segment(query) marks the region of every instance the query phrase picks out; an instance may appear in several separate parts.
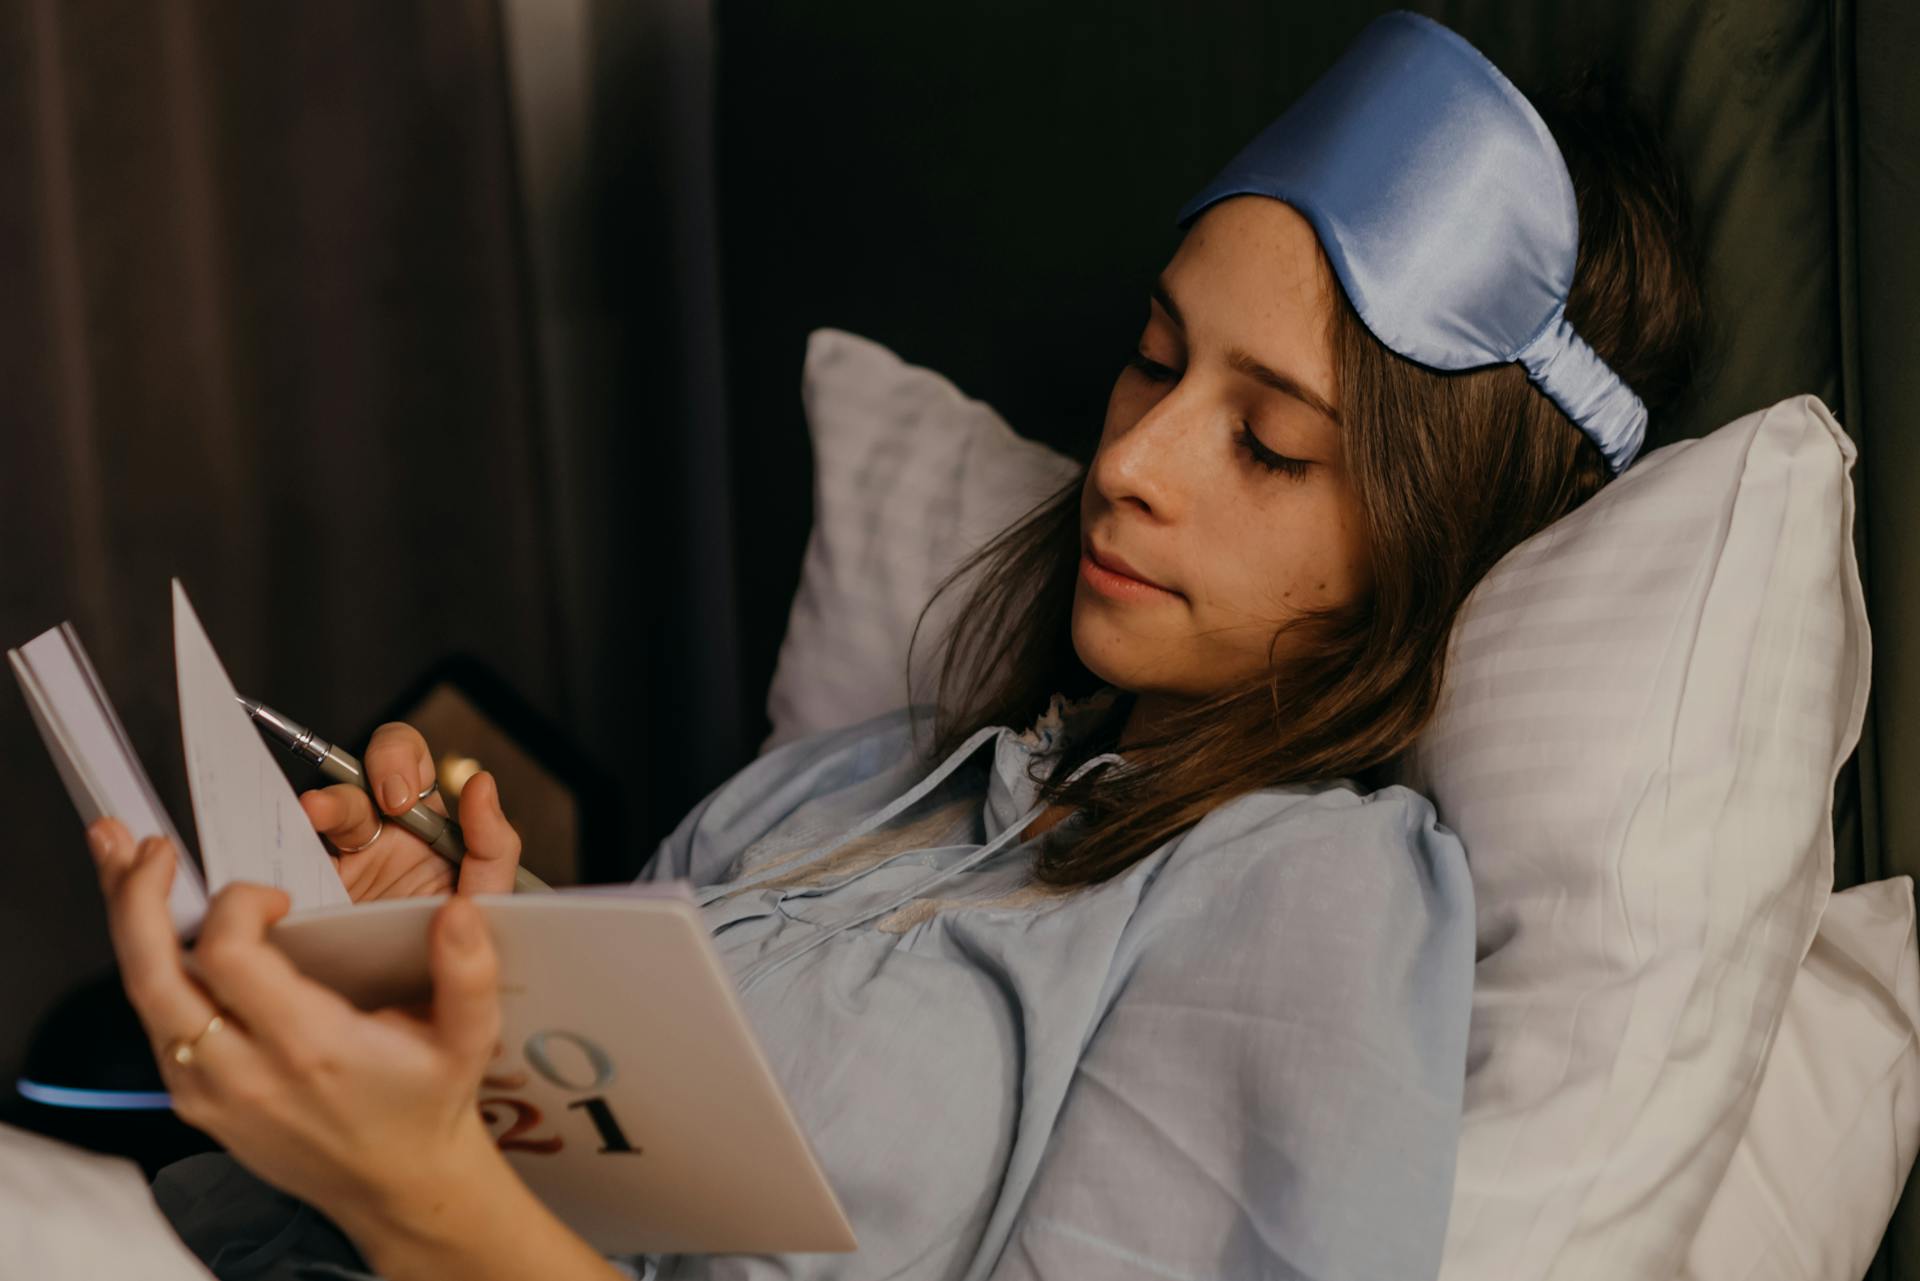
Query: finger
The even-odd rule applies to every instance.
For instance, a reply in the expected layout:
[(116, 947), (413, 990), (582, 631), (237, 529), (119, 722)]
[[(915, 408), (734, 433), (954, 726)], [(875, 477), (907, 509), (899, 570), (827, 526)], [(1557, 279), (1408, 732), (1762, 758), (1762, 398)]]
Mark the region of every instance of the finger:
[(114, 887), (132, 864), (138, 845), (128, 828), (116, 818), (104, 817), (87, 826), (88, 842), (99, 876), (103, 894), (110, 895)]
[(453, 895), (435, 914), (431, 927), (430, 962), (433, 984), (433, 1023), (443, 1046), (479, 1067), (491, 1051), (499, 1032), (498, 960), (483, 912), (472, 902)]
[(164, 837), (150, 837), (129, 853), (130, 836), (123, 825), (115, 824), (113, 858), (121, 869), (107, 895), (108, 928), (127, 996), (147, 1031), (157, 1057), (167, 1040), (193, 1035), (218, 1012), (212, 1000), (187, 973), (167, 905), (175, 859), (172, 842)]
[(362, 845), (373, 838), (382, 823), (376, 814), (372, 800), (362, 788), (351, 784), (338, 784), (304, 793), (299, 798), (302, 807), (317, 830), (339, 849)]
[(500, 804), (497, 782), (489, 771), (480, 771), (468, 779), (461, 792), (459, 820), (467, 850), (461, 865), (458, 886), (461, 894), (494, 893), (511, 893), (522, 849), (521, 838), (504, 814)]
[(417, 802), (444, 816), (449, 816), (449, 810), (441, 792), (435, 789), (429, 796)]
[(369, 742), (363, 761), (364, 770), (386, 815), (402, 814), (417, 802), (419, 793), (431, 785), (435, 776), (431, 756), (425, 739), (416, 729), (402, 722), (389, 722), (377, 728)]
[(290, 910), (291, 898), (279, 888), (237, 881), (222, 888), (211, 901), (194, 953), (201, 977), (217, 1004), (236, 1014), (257, 1038), (284, 1059), (307, 1068), (319, 1048), (330, 1044), (353, 1008), (341, 996), (300, 974), (286, 955), (266, 937), (268, 928)]
[[(122, 824), (102, 826), (100, 845), (119, 870), (109, 904), (109, 925), (128, 997), (145, 1031), (175, 1116), (211, 1134), (220, 1128), (221, 1100), (234, 1092), (235, 1084), (260, 1075), (259, 1051), (242, 1016), (217, 1006), (213, 997), (189, 972), (166, 906), (178, 855), (170, 839), (152, 836), (128, 855), (131, 836)], [(174, 1041), (193, 1042), (193, 1060), (182, 1064), (171, 1053)]]

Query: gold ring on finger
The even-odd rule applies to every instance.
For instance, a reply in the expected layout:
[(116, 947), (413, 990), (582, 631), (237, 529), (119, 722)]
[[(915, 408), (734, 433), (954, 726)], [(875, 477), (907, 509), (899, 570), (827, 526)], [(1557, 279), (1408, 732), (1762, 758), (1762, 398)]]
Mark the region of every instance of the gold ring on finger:
[(356, 846), (348, 847), (336, 845), (336, 850), (344, 854), (358, 852), (371, 846), (382, 835), (384, 828), (384, 819), (376, 814), (376, 829), (373, 835), (366, 841)]
[(184, 1065), (193, 1062), (195, 1048), (203, 1038), (224, 1026), (224, 1017), (217, 1012), (198, 1033), (189, 1038), (175, 1038), (168, 1043), (164, 1050), (164, 1054), (178, 1064)]

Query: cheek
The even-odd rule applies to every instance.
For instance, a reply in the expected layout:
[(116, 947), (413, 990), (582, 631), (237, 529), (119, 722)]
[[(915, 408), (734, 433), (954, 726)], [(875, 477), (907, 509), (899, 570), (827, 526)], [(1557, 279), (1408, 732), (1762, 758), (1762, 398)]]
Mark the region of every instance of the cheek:
[(1370, 587), (1370, 569), (1365, 538), (1342, 504), (1322, 498), (1290, 507), (1278, 521), (1271, 510), (1243, 536), (1232, 540), (1250, 553), (1223, 559), (1217, 589), (1222, 598), (1246, 602), (1251, 613), (1278, 621), (1296, 610), (1326, 607), (1354, 598)]
[(1350, 598), (1369, 592), (1372, 586), (1370, 542), (1365, 525), (1355, 503), (1348, 496), (1337, 507), (1338, 535), (1335, 545), (1341, 566), (1340, 582), (1344, 584), (1346, 596)]
[(1334, 529), (1317, 549), (1317, 562), (1311, 572), (1310, 593), (1313, 604), (1320, 606), (1338, 604), (1353, 598), (1365, 590), (1368, 571), (1364, 545), (1350, 537), (1346, 529)]

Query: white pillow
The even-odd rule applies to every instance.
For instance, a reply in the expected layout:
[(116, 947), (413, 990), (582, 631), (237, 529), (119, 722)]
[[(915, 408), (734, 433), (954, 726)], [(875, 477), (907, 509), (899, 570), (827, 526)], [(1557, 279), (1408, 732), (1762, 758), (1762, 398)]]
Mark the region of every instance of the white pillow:
[(1463, 1131), (1442, 1281), (1674, 1276), (1745, 1127), (1768, 1048), (1832, 890), (1832, 783), (1859, 736), (1868, 691), (1870, 642), (1852, 541), (1854, 446), (1818, 398), (1795, 396), (1710, 433), (1655, 450), (1575, 511), (1509, 552), (1470, 593), (1454, 631), (1445, 688), (1435, 718), (1403, 761), (1401, 780), (1427, 795), (1467, 848), (1474, 881), (1479, 935)]
[(905, 704), (930, 699), (937, 672), (936, 646), (965, 596), (966, 582), (951, 588), (922, 626), (913, 691), (906, 688), (906, 658), (915, 620), (941, 576), (1076, 473), (1077, 463), (1016, 434), (993, 410), (930, 370), (908, 365), (885, 347), (851, 333), (823, 327), (809, 334), (802, 388), (814, 452), (814, 524), (767, 702), (772, 729), (759, 752), (812, 732), (849, 725)]
[[(1739, 1139), (1756, 1153), (1781, 1151), (1780, 1111), (1752, 1101), (1765, 1053), (1792, 991), (1819, 991), (1796, 978), (1831, 888), (1830, 783), (1860, 732), (1869, 646), (1851, 543), (1853, 447), (1815, 397), (1796, 397), (1697, 440), (1655, 450), (1579, 511), (1512, 551), (1468, 602), (1442, 717), (1407, 761), (1460, 808), (1480, 906), (1482, 962), (1449, 1276), (1568, 1276), (1674, 1275)], [(983, 436), (1008, 453), (1003, 422), (941, 378), (852, 335), (822, 329), (809, 344), (806, 389), (816, 446), (816, 529), (794, 614), (769, 703), (777, 741), (854, 722), (906, 700), (897, 672), (912, 619), (939, 576), (994, 529), (961, 540), (946, 521), (902, 573), (885, 530), (925, 533), (866, 475), (870, 455), (894, 475), (939, 467), (970, 504), (991, 501), (1005, 472), (952, 467), (941, 438)], [(880, 654), (874, 678), (799, 689), (801, 674), (835, 665), (815, 649)], [(1861, 1183), (1832, 1194), (1877, 1207), (1897, 1195), (1908, 1166), (1859, 1169)], [(1753, 742), (1783, 687), (1798, 691), (1803, 733), (1779, 743)], [(1068, 462), (1034, 444), (1024, 453), (1037, 494), (1071, 473)], [(1827, 1224), (1823, 1257), (1846, 1256), (1859, 1219)], [(830, 570), (882, 560), (895, 570), (864, 584)], [(1713, 1200), (1712, 1222), (1751, 1203), (1744, 1192)], [(1708, 808), (1716, 785), (1743, 803), (1717, 820)], [(1713, 1281), (1743, 1275), (1718, 1265), (1695, 1275)], [(1715, 747), (1740, 742), (1715, 775)], [(1912, 1155), (1911, 1122), (1895, 1151)], [(1760, 1129), (1740, 1139), (1750, 1108)], [(1664, 800), (1671, 837), (1657, 829)]]
[(1836, 892), (1829, 902), (1815, 940), (1792, 985), (1779, 1032), (1768, 1057), (1746, 1132), (1689, 1248), (1679, 1281), (1857, 1281), (1865, 1274), (1888, 1224), (1920, 1142), (1920, 954), (1916, 954), (1913, 881), (1905, 875)]

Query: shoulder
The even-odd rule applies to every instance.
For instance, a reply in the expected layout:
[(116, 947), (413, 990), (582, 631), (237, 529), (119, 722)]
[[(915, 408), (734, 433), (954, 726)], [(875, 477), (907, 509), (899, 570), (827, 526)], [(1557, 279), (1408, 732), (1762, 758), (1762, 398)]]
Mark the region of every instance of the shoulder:
[[(1471, 997), (1473, 934), (1464, 853), (1423, 796), (1401, 787), (1369, 793), (1335, 785), (1261, 790), (1219, 807), (1157, 854), (1129, 924), (1113, 997), (1083, 1058), (1063, 1129), (1077, 1163), (1056, 1159), (1036, 1205), (1049, 1224), (1067, 1223), (1089, 1246), (1124, 1242), (1175, 1274), (1434, 1276), (1444, 1237), (1458, 1147)], [(1144, 1236), (1140, 1224), (1167, 1221), (1171, 1205), (1183, 1231)], [(1067, 1246), (1053, 1239), (1028, 1248), (1038, 1257), (1065, 1257)], [(1082, 1196), (1088, 1180), (1114, 1195)]]
[(1141, 899), (1131, 932), (1133, 977), (1146, 984), (1203, 985), (1244, 1010), (1314, 1008), (1337, 996), (1327, 1016), (1342, 1024), (1374, 1015), (1384, 1026), (1408, 1022), (1415, 1038), (1448, 1043), (1465, 1036), (1474, 961), (1474, 901), (1465, 850), (1456, 836), (1439, 822), (1428, 798), (1399, 784), (1368, 793), (1344, 784), (1262, 789), (1220, 807), (1178, 839)]
[(1471, 911), (1472, 891), (1465, 850), (1457, 836), (1440, 822), (1429, 798), (1399, 783), (1367, 793), (1343, 779), (1335, 783), (1267, 788), (1243, 795), (1219, 807), (1170, 844), (1161, 889), (1179, 896), (1214, 901), (1220, 891), (1231, 886), (1242, 894), (1287, 896), (1310, 895), (1325, 903), (1347, 897), (1378, 910), (1399, 905), (1406, 910)]

